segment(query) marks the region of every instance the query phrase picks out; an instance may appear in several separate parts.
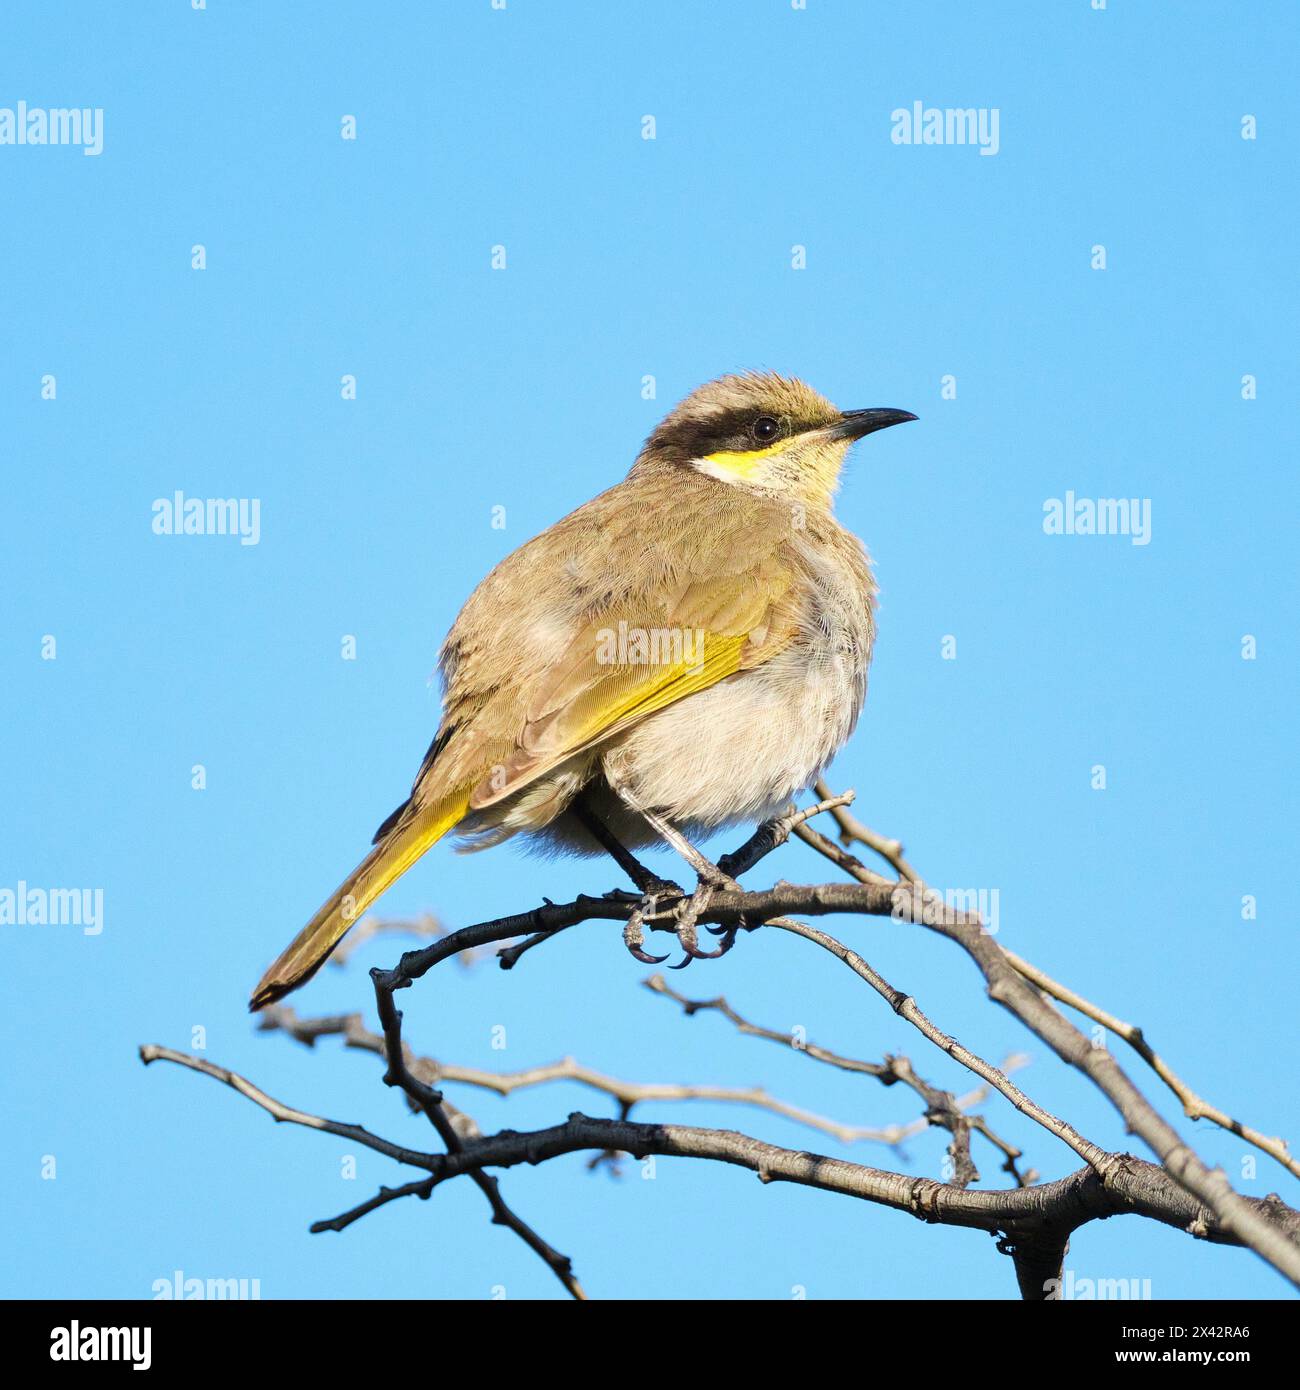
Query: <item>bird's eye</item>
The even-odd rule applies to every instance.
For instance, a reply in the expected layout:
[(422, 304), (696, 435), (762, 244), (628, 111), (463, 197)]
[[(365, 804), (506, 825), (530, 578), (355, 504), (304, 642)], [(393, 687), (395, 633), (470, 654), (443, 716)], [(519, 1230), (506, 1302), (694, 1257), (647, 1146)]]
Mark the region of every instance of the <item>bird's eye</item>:
[(780, 425), (777, 419), (767, 415), (756, 418), (751, 427), (751, 432), (755, 440), (764, 444), (769, 443), (777, 437), (780, 431)]

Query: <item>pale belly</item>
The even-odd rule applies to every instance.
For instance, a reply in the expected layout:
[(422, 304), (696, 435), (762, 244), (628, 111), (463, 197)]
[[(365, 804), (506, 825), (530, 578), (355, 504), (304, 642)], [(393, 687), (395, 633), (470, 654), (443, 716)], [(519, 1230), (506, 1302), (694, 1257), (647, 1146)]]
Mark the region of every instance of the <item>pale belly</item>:
[(865, 688), (865, 670), (855, 673), (843, 660), (791, 650), (757, 670), (742, 673), (662, 711), (622, 735), (604, 750), (603, 766), (630, 788), (639, 802), (664, 812), (674, 822), (707, 826), (761, 820), (777, 812), (814, 780), (850, 735), (858, 716)]
[(592, 808), (623, 843), (632, 849), (657, 842), (657, 835), (611, 790), (610, 779), (625, 784), (639, 803), (663, 813), (693, 839), (728, 824), (759, 822), (780, 812), (817, 777), (850, 736), (864, 702), (868, 648), (844, 649), (793, 647), (760, 668), (737, 675), (650, 716), (606, 744), (559, 767), (484, 817), (462, 827), (469, 834), (465, 849), (484, 848), (519, 834), (540, 852), (599, 853), (600, 849), (567, 809), (573, 797), (581, 790)]

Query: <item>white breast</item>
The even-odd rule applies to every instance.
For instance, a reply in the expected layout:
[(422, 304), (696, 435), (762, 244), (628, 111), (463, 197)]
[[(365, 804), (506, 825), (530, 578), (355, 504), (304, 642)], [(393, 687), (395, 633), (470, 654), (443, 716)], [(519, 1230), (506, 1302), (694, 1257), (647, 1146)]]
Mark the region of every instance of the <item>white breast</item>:
[(604, 752), (643, 803), (660, 809), (677, 823), (709, 826), (762, 819), (781, 811), (796, 793), (809, 786), (851, 734), (863, 704), (874, 630), (870, 592), (863, 584), (863, 575), (821, 547), (807, 565), (812, 578), (800, 639), (763, 666), (744, 671), (655, 714), (612, 742)]

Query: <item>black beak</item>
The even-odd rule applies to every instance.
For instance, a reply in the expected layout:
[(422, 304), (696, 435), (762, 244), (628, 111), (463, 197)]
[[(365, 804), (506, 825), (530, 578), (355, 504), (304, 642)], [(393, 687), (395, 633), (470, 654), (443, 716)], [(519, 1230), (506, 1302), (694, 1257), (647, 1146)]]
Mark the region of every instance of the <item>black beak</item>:
[(831, 426), (829, 432), (833, 438), (853, 441), (879, 430), (902, 423), (917, 420), (917, 416), (907, 411), (890, 408), (876, 408), (861, 410), (844, 411), (839, 422)]

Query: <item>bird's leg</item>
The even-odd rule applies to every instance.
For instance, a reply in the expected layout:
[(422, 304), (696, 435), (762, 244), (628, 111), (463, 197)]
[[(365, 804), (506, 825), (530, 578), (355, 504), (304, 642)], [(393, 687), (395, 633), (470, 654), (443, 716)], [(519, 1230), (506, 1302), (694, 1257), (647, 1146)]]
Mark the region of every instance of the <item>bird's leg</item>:
[(662, 878), (644, 865), (626, 848), (592, 806), (585, 791), (574, 798), (571, 808), (575, 816), (597, 842), (617, 862), (643, 895), (655, 894), (661, 896), (675, 895), (685, 896), (680, 886)]
[(638, 961), (653, 965), (662, 963), (669, 957), (652, 955), (644, 950), (644, 918), (657, 912), (657, 899), (662, 896), (685, 897), (680, 886), (655, 874), (638, 860), (621, 842), (591, 805), (584, 790), (574, 798), (571, 807), (577, 819), (630, 877), (642, 895), (641, 900), (627, 921), (623, 934), (624, 945)]
[[(688, 899), (678, 906), (676, 933), (685, 954), (684, 960), (671, 969), (684, 968), (691, 960), (717, 958), (730, 949), (735, 939), (734, 931), (727, 933), (718, 949), (708, 952), (700, 950), (698, 942), (697, 922), (719, 888), (738, 888), (738, 884), (709, 860), (667, 819), (642, 803), (625, 783), (611, 775), (607, 765), (605, 771), (606, 780), (623, 801), (646, 820), (656, 832), (692, 866), (698, 877), (697, 887)], [(636, 913), (629, 921), (629, 931), (634, 920), (638, 932), (642, 926)]]

